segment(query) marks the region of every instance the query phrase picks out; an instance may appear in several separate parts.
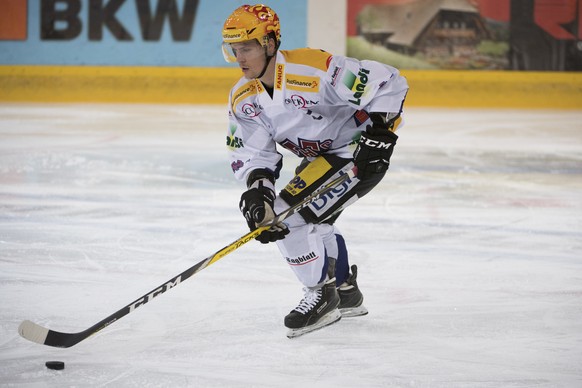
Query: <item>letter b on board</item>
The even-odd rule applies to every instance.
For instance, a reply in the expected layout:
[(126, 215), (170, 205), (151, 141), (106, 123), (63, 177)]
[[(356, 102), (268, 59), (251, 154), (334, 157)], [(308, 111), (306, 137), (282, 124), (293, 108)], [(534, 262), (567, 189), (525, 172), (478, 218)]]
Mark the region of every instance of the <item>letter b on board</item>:
[(77, 37), (81, 33), (82, 25), (79, 15), (81, 8), (81, 0), (41, 0), (41, 39), (46, 40), (71, 40)]

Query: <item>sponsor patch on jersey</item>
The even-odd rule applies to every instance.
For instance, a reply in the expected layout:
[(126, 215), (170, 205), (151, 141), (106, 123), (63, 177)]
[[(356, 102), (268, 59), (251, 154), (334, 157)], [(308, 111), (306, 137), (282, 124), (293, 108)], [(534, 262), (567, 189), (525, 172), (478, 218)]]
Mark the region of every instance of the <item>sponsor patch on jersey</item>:
[(237, 104), (239, 102), (252, 95), (261, 93), (265, 90), (260, 84), (260, 82), (254, 80), (245, 84), (238, 89), (233, 93), (232, 102), (233, 109)]
[(286, 74), (286, 85), (287, 89), (291, 90), (307, 92), (312, 92), (316, 93), (319, 92), (320, 79), (316, 76), (309, 76), (290, 74)]
[(229, 149), (233, 150), (238, 148), (242, 148), (244, 147), (242, 139), (234, 135), (237, 129), (236, 125), (232, 123), (230, 123), (229, 129), (230, 135), (226, 135), (226, 144)]
[(298, 94), (294, 94), (289, 97), (290, 98), (285, 98), (285, 104), (290, 105), (292, 105), (299, 109), (307, 109), (315, 106), (319, 104), (319, 100), (315, 100), (308, 98), (306, 98)]
[[(357, 179), (350, 179), (339, 186), (309, 204), (308, 208), (318, 217), (322, 216), (331, 210), (337, 202), (359, 182)], [(356, 194), (345, 203), (341, 206), (347, 207), (358, 199)], [(334, 175), (331, 179), (335, 179), (338, 175)]]
[(253, 103), (244, 103), (241, 107), (240, 109), (243, 114), (250, 118), (258, 116), (261, 112), (262, 109), (260, 105)]
[(360, 105), (361, 101), (361, 97), (364, 95), (368, 81), (369, 70), (362, 68), (361, 67), (357, 75), (348, 70), (342, 79), (342, 83), (349, 89), (354, 93), (352, 97), (348, 102), (350, 102), (356, 105)]
[(226, 137), (226, 144), (228, 148), (233, 149), (243, 148), (244, 147), (242, 139), (233, 135)]
[(342, 68), (341, 67), (335, 66), (335, 67), (331, 76), (331, 85), (335, 87), (337, 83), (337, 81), (341, 73)]
[(291, 180), (284, 190), (294, 196), (299, 194), (304, 189), (310, 186), (329, 171), (332, 167), (330, 163), (322, 157), (318, 157), (303, 170)]
[(285, 65), (283, 64), (277, 64), (276, 67), (275, 84), (275, 88), (276, 90), (280, 90), (282, 89), (285, 71)]
[(296, 266), (303, 265), (319, 259), (319, 256), (312, 251), (304, 255), (299, 256), (291, 258), (289, 257), (285, 257), (285, 258), (289, 265)]

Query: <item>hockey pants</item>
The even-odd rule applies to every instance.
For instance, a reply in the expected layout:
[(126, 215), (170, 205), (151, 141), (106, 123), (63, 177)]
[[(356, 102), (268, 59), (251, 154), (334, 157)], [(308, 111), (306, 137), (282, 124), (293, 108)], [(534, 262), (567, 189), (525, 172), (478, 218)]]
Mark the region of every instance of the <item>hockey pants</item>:
[[(354, 177), (320, 198), (289, 218), (285, 222), (291, 232), (283, 239), (276, 242), (280, 252), (303, 285), (311, 288), (318, 287), (329, 277), (335, 277), (338, 286), (344, 282), (349, 275), (349, 267), (348, 254), (344, 239), (338, 228), (333, 224), (344, 208), (350, 205), (369, 192), (382, 179), (383, 173), (363, 182)], [(300, 201), (319, 187), (337, 177), (353, 167), (352, 160), (337, 157), (333, 155), (319, 156), (311, 161), (306, 160), (297, 168), (296, 175), (280, 193), (275, 202), (275, 212), (278, 213)]]

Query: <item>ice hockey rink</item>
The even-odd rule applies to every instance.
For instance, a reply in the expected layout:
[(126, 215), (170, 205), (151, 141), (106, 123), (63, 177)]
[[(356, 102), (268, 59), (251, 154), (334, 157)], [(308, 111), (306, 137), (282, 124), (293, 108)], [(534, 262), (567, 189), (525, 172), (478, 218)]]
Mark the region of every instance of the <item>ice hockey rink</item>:
[[(359, 283), (370, 315), (343, 320), (325, 329), (291, 340), (286, 338), (282, 319), (302, 298), (301, 287), (274, 246), (253, 241), (72, 348), (60, 349), (31, 343), (18, 336), (17, 327), (25, 318), (54, 330), (76, 332), (84, 330), (248, 232), (237, 206), (243, 187), (233, 179), (225, 153), (226, 113), (224, 106), (148, 105), (0, 104), (0, 386), (15, 387), (582, 387), (582, 111), (409, 108), (388, 176), (372, 193), (344, 212), (337, 224), (347, 241), (351, 262), (359, 266)], [(289, 179), (297, 160), (287, 152), (280, 187)], [(47, 370), (44, 364), (51, 359), (66, 362), (65, 371)]]

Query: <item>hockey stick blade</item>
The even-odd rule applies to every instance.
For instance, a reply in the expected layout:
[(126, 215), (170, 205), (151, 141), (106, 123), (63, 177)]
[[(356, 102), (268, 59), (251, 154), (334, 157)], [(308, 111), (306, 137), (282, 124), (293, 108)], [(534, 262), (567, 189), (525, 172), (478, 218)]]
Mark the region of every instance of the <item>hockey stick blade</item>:
[(267, 223), (248, 233), (201, 261), (144, 295), (87, 329), (76, 333), (68, 333), (51, 330), (28, 320), (23, 321), (19, 326), (18, 331), (21, 336), (29, 341), (53, 347), (68, 348), (75, 345), (100, 331), (163, 293), (179, 284), (210, 265), (254, 239), (261, 233), (274, 225), (278, 224), (299, 211), (315, 200), (330, 192), (340, 185), (350, 180), (356, 175), (357, 171), (355, 167), (323, 186), (300, 202), (280, 213)]

